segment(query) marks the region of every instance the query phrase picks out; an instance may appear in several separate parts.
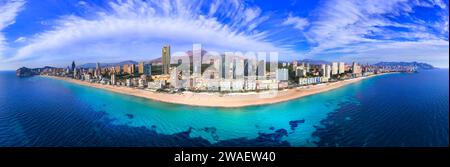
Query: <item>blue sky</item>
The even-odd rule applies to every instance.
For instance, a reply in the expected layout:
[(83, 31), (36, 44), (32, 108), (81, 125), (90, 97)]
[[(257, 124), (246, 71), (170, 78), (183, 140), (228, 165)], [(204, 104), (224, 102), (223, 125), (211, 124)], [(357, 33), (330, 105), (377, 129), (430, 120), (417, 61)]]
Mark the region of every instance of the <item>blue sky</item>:
[(221, 52), (230, 51), (253, 52), (264, 51), (278, 51), (281, 60), (304, 59), (316, 59), (320, 60), (371, 63), (382, 61), (418, 61), (449, 68), (449, 33), (448, 29), (449, 15), (448, 0), (287, 0), (281, 1), (245, 0), (231, 0), (227, 1), (213, 0), (188, 1), (182, 0), (132, 0), (110, 1), (95, 0), (91, 1), (73, 0), (0, 0), (0, 70), (12, 70), (22, 66), (37, 67), (48, 65), (66, 67), (73, 59), (79, 64), (91, 62), (116, 62), (124, 60), (148, 60), (159, 57), (162, 45), (169, 43), (173, 52), (191, 50), (193, 43), (200, 43), (205, 50)]

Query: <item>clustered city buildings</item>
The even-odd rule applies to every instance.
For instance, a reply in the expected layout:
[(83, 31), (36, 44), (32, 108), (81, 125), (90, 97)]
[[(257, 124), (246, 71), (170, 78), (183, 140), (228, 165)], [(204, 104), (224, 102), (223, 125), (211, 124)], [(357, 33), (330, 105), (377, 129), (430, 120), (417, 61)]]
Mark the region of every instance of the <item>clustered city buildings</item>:
[[(38, 72), (41, 75), (48, 75), (66, 77), (93, 83), (118, 86), (130, 87), (155, 91), (161, 91), (174, 92), (187, 90), (197, 92), (240, 92), (270, 90), (276, 90), (313, 85), (366, 76), (380, 73), (398, 71), (411, 71), (415, 69), (400, 67), (383, 67), (371, 65), (361, 65), (355, 62), (350, 65), (343, 62), (336, 62), (320, 64), (312, 64), (295, 60), (291, 62), (285, 62), (258, 60), (254, 61), (243, 57), (235, 56), (208, 58), (201, 57), (202, 62), (200, 67), (194, 63), (196, 58), (192, 56), (171, 58), (170, 45), (164, 45), (162, 51), (161, 62), (146, 62), (119, 64), (112, 66), (102, 66), (98, 62), (95, 68), (85, 68), (77, 67), (74, 61), (68, 68), (48, 68)], [(182, 60), (190, 62), (187, 67), (179, 68), (184, 65)], [(268, 68), (267, 65), (272, 66), (277, 68)], [(199, 53), (195, 49), (193, 53)]]

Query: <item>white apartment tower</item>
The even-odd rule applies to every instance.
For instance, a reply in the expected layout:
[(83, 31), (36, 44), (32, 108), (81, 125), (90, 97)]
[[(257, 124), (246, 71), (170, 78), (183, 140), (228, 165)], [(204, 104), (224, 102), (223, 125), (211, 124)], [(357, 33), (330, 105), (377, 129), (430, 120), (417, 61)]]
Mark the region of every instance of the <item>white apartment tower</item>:
[(326, 75), (326, 65), (325, 64), (321, 64), (321, 68), (320, 73), (321, 71), (321, 76), (325, 77)]
[(339, 62), (338, 67), (339, 65), (338, 69), (338, 73), (340, 74), (343, 74), (345, 71), (345, 66), (344, 62)]
[(331, 69), (332, 67), (331, 74), (334, 75), (338, 74), (338, 63), (336, 62), (332, 62)]
[(325, 77), (327, 78), (331, 78), (331, 72), (332, 70), (330, 65), (326, 65), (326, 70)]

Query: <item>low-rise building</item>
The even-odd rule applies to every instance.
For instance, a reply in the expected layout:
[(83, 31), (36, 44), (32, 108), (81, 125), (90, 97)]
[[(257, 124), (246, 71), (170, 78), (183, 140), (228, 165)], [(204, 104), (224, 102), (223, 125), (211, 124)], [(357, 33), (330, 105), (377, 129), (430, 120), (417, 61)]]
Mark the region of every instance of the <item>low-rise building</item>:
[(232, 91), (243, 91), (244, 89), (244, 80), (242, 79), (236, 79), (232, 81)]
[(244, 89), (247, 91), (252, 91), (256, 90), (256, 80), (250, 80), (252, 79), (248, 80), (249, 79), (245, 80), (244, 81)]
[(220, 91), (224, 92), (225, 91), (231, 91), (231, 80), (221, 80), (220, 83)]
[(155, 81), (151, 82), (147, 82), (149, 83), (147, 84), (148, 88), (154, 90), (163, 89), (165, 84), (165, 82), (163, 81)]

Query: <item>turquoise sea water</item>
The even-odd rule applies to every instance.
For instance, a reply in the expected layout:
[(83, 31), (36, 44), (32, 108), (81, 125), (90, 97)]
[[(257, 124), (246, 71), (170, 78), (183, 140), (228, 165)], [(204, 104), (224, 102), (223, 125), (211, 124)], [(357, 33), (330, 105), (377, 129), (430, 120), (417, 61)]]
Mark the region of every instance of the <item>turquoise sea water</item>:
[(13, 72), (0, 72), (0, 146), (448, 146), (448, 69), (425, 71), (415, 74), (390, 74), (374, 77), (334, 90), (281, 103), (251, 107), (233, 108), (219, 108), (197, 107), (156, 102), (141, 98), (124, 95), (43, 77), (17, 78)]

